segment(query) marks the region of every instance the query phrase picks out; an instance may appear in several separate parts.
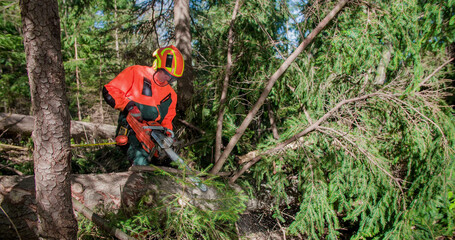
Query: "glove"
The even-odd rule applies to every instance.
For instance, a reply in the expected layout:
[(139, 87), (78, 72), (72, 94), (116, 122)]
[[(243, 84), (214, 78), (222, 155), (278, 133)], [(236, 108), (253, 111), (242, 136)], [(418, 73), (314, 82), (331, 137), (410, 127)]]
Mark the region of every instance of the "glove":
[(141, 113), (140, 111), (134, 103), (133, 101), (130, 101), (126, 107), (129, 113), (140, 122), (143, 120), (142, 117)]

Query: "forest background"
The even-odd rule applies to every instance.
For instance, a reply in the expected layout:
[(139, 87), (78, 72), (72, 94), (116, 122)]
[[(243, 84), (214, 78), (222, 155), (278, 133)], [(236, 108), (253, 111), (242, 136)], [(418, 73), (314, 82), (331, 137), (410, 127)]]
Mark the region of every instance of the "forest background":
[[(267, 1), (261, 0), (241, 1), (235, 17), (234, 1), (210, 1), (190, 0), (193, 75), (193, 89), (178, 89), (178, 94), (188, 93), (192, 96), (174, 122), (179, 140), (189, 143), (180, 153), (202, 169), (230, 172), (238, 173), (231, 180), (247, 189), (246, 194), (270, 200), (262, 213), (277, 221), (284, 236), (317, 239), (353, 238), (430, 239), (453, 237), (455, 212), (454, 179), (454, 149), (455, 131), (453, 90), (455, 46), (455, 1), (425, 1), (411, 0), (389, 1), (350, 1), (343, 9), (296, 59), (275, 84), (227, 159), (218, 170), (211, 169), (260, 96), (268, 80), (335, 5), (335, 1)], [(101, 93), (102, 87), (126, 67), (134, 64), (151, 65), (155, 48), (174, 43), (173, 1), (92, 1), (64, 0), (59, 2), (62, 38), (62, 48), (70, 113), (73, 120), (116, 125), (117, 112), (105, 105)], [(18, 1), (2, 0), (0, 4), (0, 94), (4, 113), (32, 114)], [(75, 149), (73, 155), (73, 170), (79, 173), (119, 171), (129, 163), (115, 158), (116, 149), (107, 148)], [(203, 236), (229, 238), (235, 235), (235, 223), (241, 213), (233, 210), (230, 215), (214, 216), (195, 211), (191, 214), (214, 218), (218, 223), (213, 230), (199, 229), (195, 233), (185, 227), (184, 238)], [(116, 224), (131, 234), (146, 229), (154, 229), (153, 235), (180, 234), (176, 228), (170, 233), (136, 221), (147, 217), (143, 215), (139, 218), (119, 219)], [(1, 163), (32, 174), (31, 162), (18, 164), (2, 155)], [(2, 141), (24, 145), (31, 144), (27, 137), (16, 143), (4, 134)], [(224, 79), (228, 81), (226, 100), (222, 100)], [(221, 144), (217, 144), (219, 124), (219, 118), (222, 122)], [(190, 123), (198, 128), (185, 126), (182, 122)], [(202, 221), (187, 216), (190, 221)]]

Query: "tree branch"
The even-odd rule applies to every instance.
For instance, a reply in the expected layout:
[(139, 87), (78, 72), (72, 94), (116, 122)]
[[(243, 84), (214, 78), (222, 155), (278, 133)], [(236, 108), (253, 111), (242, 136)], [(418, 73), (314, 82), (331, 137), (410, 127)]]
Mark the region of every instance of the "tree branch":
[(108, 222), (85, 206), (73, 197), (72, 200), (73, 208), (78, 212), (84, 215), (85, 217), (93, 222), (107, 232), (108, 232), (112, 235), (121, 240), (135, 240), (135, 238), (131, 237), (119, 229), (114, 227), (110, 227)]
[(455, 58), (451, 58), (436, 69), (426, 78), (419, 84), (419, 87), (423, 86), (426, 82), (438, 72), (444, 67), (448, 64), (455, 59)]
[(222, 132), (223, 122), (225, 111), (225, 103), (227, 98), (227, 94), (233, 61), (232, 60), (232, 51), (234, 40), (234, 22), (236, 18), (237, 13), (240, 7), (240, 0), (236, 0), (231, 20), (230, 25), (228, 36), (227, 60), (225, 78), (224, 78), (222, 91), (220, 99), (220, 107), (218, 115), (217, 124), (216, 136), (215, 151), (215, 161), (217, 161), (221, 155), (222, 141)]
[(365, 100), (372, 97), (380, 95), (382, 93), (377, 92), (369, 94), (360, 97), (344, 100), (338, 103), (338, 104), (325, 114), (317, 121), (309, 126), (304, 130), (285, 141), (276, 145), (275, 147), (264, 152), (256, 156), (250, 161), (242, 167), (243, 168), (236, 173), (231, 177), (230, 182), (234, 182), (248, 169), (257, 162), (265, 155), (269, 155), (281, 150), (286, 146), (291, 143), (296, 141), (300, 138), (315, 130), (324, 122), (330, 117), (344, 105), (350, 103)]

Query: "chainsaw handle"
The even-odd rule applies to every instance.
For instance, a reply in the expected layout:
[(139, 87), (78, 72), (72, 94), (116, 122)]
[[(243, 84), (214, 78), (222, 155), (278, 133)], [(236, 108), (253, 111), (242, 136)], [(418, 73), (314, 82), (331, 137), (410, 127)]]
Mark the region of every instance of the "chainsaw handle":
[(174, 132), (173, 131), (169, 129), (164, 127), (165, 131), (165, 132), (169, 132), (170, 133), (170, 137), (173, 138), (174, 138)]

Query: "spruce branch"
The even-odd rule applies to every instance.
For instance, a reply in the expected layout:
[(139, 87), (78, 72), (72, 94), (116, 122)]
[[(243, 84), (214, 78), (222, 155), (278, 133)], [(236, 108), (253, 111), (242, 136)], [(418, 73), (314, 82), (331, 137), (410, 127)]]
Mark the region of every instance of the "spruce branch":
[(275, 154), (284, 150), (286, 146), (294, 142), (299, 141), (300, 138), (316, 130), (323, 123), (332, 116), (343, 106), (349, 103), (351, 103), (365, 100), (369, 98), (383, 94), (383, 93), (378, 92), (373, 93), (354, 98), (348, 99), (343, 100), (330, 110), (322, 116), (322, 117), (302, 131), (283, 142), (278, 144), (273, 148), (266, 151), (256, 156), (242, 167), (242, 169), (240, 170), (231, 177), (230, 182), (234, 182), (248, 169), (258, 161), (263, 157), (261, 156)]
[(372, 154), (360, 146), (353, 140), (347, 137), (349, 133), (345, 133), (335, 129), (321, 126), (320, 125), (317, 129), (317, 130), (323, 133), (325, 133), (325, 131), (330, 131), (335, 133), (341, 137), (346, 141), (349, 143), (362, 153), (368, 160), (368, 161), (379, 169), (389, 177), (395, 182), (402, 193), (404, 196), (404, 193), (402, 187), (400, 183), (403, 180), (394, 176), (388, 171), (380, 164), (379, 159), (375, 158)]
[(425, 83), (438, 72), (448, 64), (454, 60), (455, 58), (451, 58), (445, 62), (431, 73), (431, 74), (422, 81), (418, 86), (419, 87), (423, 86)]
[[(441, 134), (444, 141), (444, 145), (448, 145), (448, 141), (444, 133), (444, 132), (439, 125), (432, 120), (427, 116), (414, 107), (408, 103), (392, 95), (382, 95), (385, 97), (390, 98), (390, 100), (400, 104), (406, 106), (411, 109), (418, 114), (425, 120), (435, 126)], [(410, 119), (412, 118), (408, 115)]]

